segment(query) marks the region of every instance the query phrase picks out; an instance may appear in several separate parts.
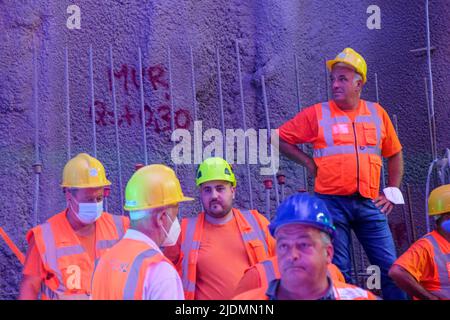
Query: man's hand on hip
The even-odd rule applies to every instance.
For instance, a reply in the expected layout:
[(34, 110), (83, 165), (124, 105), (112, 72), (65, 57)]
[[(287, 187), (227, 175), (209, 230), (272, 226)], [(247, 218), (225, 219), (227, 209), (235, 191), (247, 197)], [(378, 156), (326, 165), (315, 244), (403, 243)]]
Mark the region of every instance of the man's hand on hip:
[(384, 194), (380, 194), (376, 199), (372, 200), (377, 208), (379, 208), (381, 212), (387, 215), (390, 214), (394, 207), (394, 204), (389, 201), (385, 196)]

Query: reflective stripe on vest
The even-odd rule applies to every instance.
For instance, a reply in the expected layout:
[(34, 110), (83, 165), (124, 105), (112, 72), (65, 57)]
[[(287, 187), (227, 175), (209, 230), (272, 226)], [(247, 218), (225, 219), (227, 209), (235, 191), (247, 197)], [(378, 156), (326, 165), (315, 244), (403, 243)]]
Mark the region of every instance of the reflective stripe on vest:
[(450, 271), (447, 266), (450, 260), (450, 253), (444, 254), (440, 248), (438, 243), (436, 239), (430, 234), (423, 237), (428, 240), (429, 240), (433, 247), (434, 255), (434, 260), (436, 264), (437, 268), (440, 285), (441, 290), (431, 291), (431, 292), (438, 297), (443, 298), (450, 299)]
[[(334, 142), (332, 132), (333, 125), (340, 123), (351, 123), (351, 120), (346, 116), (331, 117), (331, 110), (328, 101), (321, 104), (322, 118), (319, 123), (323, 130), (324, 137), (327, 147), (319, 149), (314, 149), (313, 157), (318, 158), (328, 156), (343, 154), (351, 154), (355, 153), (355, 145), (334, 145)], [(366, 104), (371, 114), (370, 116), (364, 116), (358, 115), (355, 119), (356, 123), (370, 122), (375, 124), (376, 130), (376, 137), (377, 141), (376, 146), (365, 146), (359, 149), (357, 153), (366, 154), (373, 154), (381, 156), (381, 150), (380, 146), (381, 138), (381, 121), (376, 112), (375, 104), (366, 100)]]
[(91, 298), (89, 295), (85, 294), (72, 294), (68, 295), (62, 294), (58, 294), (56, 293), (47, 286), (46, 286), (44, 282), (42, 282), (41, 285), (41, 298), (42, 300), (44, 294), (46, 299), (53, 300), (90, 300)]
[(123, 299), (126, 300), (135, 300), (135, 295), (137, 284), (138, 283), (140, 270), (145, 259), (150, 258), (154, 256), (159, 253), (155, 249), (150, 249), (143, 252), (137, 256), (134, 260), (127, 277), (125, 287), (124, 286)]
[(359, 300), (364, 299), (364, 300), (369, 298), (369, 295), (367, 291), (363, 289), (356, 287), (337, 287), (333, 284), (333, 291), (335, 295), (335, 299), (338, 300)]
[(261, 263), (264, 268), (267, 284), (263, 284), (263, 285), (268, 286), (269, 283), (276, 278), (276, 276), (274, 266), (272, 260), (266, 260), (262, 262)]
[[(187, 218), (186, 234), (181, 245), (181, 250), (183, 254), (181, 278), (185, 292), (193, 294), (195, 291), (196, 283), (189, 278), (189, 264), (195, 264), (197, 260), (197, 256), (191, 257), (190, 254), (193, 250), (197, 250), (197, 255), (200, 248), (200, 241), (194, 240), (194, 237), (198, 222), (199, 215)], [(268, 245), (264, 236), (264, 234), (256, 219), (249, 210), (243, 210), (241, 213), (247, 223), (251, 228), (251, 232), (243, 232), (241, 235), (245, 243), (254, 240), (260, 240), (263, 244), (266, 254), (268, 254)], [(186, 295), (186, 300), (190, 297)]]
[(189, 274), (188, 276), (190, 253), (193, 250), (199, 250), (200, 246), (200, 242), (195, 240), (194, 239), (194, 235), (197, 224), (198, 219), (198, 215), (187, 219), (187, 224), (185, 240), (183, 242), (181, 246), (182, 254), (183, 252), (184, 257), (182, 261), (182, 281), (184, 290), (188, 292), (195, 292), (195, 283), (189, 280)]
[[(62, 276), (58, 266), (57, 259), (58, 259), (57, 255), (57, 251), (55, 247), (55, 243), (54, 236), (51, 226), (49, 222), (46, 222), (41, 226), (42, 230), (43, 239), (45, 246), (45, 253), (44, 255), (45, 263), (47, 263), (54, 272), (59, 284), (56, 293), (55, 291), (55, 296), (64, 295), (66, 289), (63, 283)], [(48, 297), (50, 298), (50, 294)]]
[[(67, 256), (76, 255), (86, 253), (82, 245), (76, 245), (56, 248), (54, 234), (51, 225), (48, 221), (41, 225), (43, 241), (45, 246), (45, 252), (43, 256), (44, 261), (50, 268), (58, 281), (58, 287), (56, 291), (53, 290), (43, 283), (41, 287), (41, 293), (45, 295), (48, 299), (61, 300), (74, 299), (72, 300), (82, 299), (88, 299), (90, 295), (84, 294), (66, 294), (67, 289), (63, 281), (63, 278), (60, 270), (58, 266), (58, 259)], [(113, 219), (119, 238), (123, 237), (124, 229), (121, 216), (111, 215)], [(112, 247), (119, 239), (114, 239), (112, 240), (100, 240), (96, 242), (96, 249), (102, 250)]]
[(116, 244), (119, 240), (120, 239), (116, 239), (112, 240), (103, 240), (97, 241), (96, 246), (97, 249), (100, 250), (109, 248)]
[(248, 210), (243, 210), (241, 212), (245, 219), (250, 225), (252, 229), (252, 231), (247, 233), (243, 233), (243, 238), (246, 242), (254, 240), (259, 240), (263, 243), (266, 254), (268, 254), (268, 246), (267, 244), (263, 233), (262, 230), (253, 214)]
[[(118, 239), (120, 239), (123, 237), (124, 233), (124, 228), (122, 218), (122, 216), (111, 214), (113, 215), (111, 215), (115, 224), (118, 235)], [(119, 240), (115, 240), (116, 242)]]
[(122, 218), (122, 216), (116, 215), (111, 214), (111, 216), (115, 225), (117, 231), (118, 237), (118, 239), (106, 240), (101, 240), (96, 242), (96, 248), (99, 250), (103, 250), (109, 248), (113, 246), (123, 237), (124, 233), (124, 228)]

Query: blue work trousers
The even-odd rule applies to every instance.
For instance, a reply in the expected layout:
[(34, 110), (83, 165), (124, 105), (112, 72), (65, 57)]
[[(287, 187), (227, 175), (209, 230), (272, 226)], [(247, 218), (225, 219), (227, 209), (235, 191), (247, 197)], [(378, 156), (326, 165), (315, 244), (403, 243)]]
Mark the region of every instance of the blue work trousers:
[(352, 264), (350, 248), (351, 242), (351, 231), (352, 229), (364, 249), (372, 265), (376, 265), (380, 268), (381, 274), (381, 287), (383, 299), (390, 300), (398, 300), (407, 298), (406, 294), (398, 288), (388, 275), (388, 271), (397, 257), (393, 239), (386, 216), (375, 205), (371, 199), (365, 198), (358, 194), (348, 196), (328, 195), (315, 193), (318, 197), (324, 200), (332, 216), (334, 224), (336, 228), (336, 236), (333, 241), (334, 251), (333, 263), (338, 266), (346, 279), (350, 284), (351, 280), (350, 273)]

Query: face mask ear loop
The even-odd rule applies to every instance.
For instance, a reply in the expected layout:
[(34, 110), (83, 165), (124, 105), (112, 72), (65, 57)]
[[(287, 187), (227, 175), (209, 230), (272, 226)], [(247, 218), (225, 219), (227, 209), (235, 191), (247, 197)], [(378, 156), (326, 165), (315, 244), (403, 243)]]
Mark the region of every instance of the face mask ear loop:
[[(80, 203), (74, 198), (72, 194), (70, 196), (70, 201), (68, 207), (68, 208), (72, 210), (74, 214), (75, 214), (79, 213), (73, 208), (72, 201), (76, 202), (78, 204)], [(68, 192), (70, 192), (69, 190)]]
[[(162, 224), (161, 226), (165, 234), (166, 238), (169, 236), (169, 233), (166, 231), (164, 226)], [(173, 223), (173, 222), (170, 218), (168, 214), (166, 213), (165, 213), (167, 217), (168, 217), (171, 222), (171, 227)], [(170, 229), (169, 227), (169, 231), (170, 233)]]

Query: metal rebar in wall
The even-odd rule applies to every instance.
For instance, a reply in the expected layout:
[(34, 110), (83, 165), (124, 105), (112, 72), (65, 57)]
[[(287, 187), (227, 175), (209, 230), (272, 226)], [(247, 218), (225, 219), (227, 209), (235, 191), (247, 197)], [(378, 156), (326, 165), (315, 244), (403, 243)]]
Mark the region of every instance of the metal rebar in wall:
[(433, 159), (434, 161), (437, 157), (436, 134), (435, 114), (434, 105), (433, 79), (431, 60), (430, 28), (429, 15), (429, 0), (426, 0), (425, 8), (426, 14), (426, 32), (427, 44), (426, 48), (427, 56), (428, 78), (429, 84), (428, 88), (429, 92), (429, 96), (430, 114), (431, 122), (433, 125), (434, 151), (434, 155)]
[(37, 53), (37, 49), (35, 44), (33, 51), (33, 103), (35, 119), (35, 135), (34, 139), (35, 155), (35, 162), (33, 168), (35, 175), (34, 205), (33, 206), (33, 226), (37, 226), (39, 223), (39, 210), (38, 212), (39, 204), (40, 175), (42, 170), (42, 165), (40, 160), (39, 143), (39, 133), (40, 129), (39, 116), (39, 97), (38, 86)]
[[(410, 219), (408, 219), (406, 211), (405, 205), (401, 205), (402, 215), (406, 231), (407, 236), (408, 246), (412, 243)], [(398, 118), (396, 114), (393, 114), (392, 118), (393, 125), (398, 137), (400, 138), (398, 127)], [(409, 198), (408, 201), (409, 203)]]
[(330, 93), (329, 76), (329, 72), (326, 63), (326, 59), (324, 59), (325, 74), (325, 78), (326, 94), (326, 100), (329, 101), (331, 95)]
[(223, 99), (222, 86), (221, 67), (219, 49), (220, 48), (216, 47), (216, 59), (217, 73), (218, 89), (219, 105), (220, 111), (220, 115), (221, 129), (223, 137), (223, 154), (225, 158), (225, 148), (226, 144), (225, 133), (225, 125), (224, 112)]
[(273, 183), (272, 179), (270, 178), (266, 178), (263, 182), (264, 187), (265, 191), (265, 215), (266, 217), (270, 222), (271, 218), (271, 201), (270, 190), (272, 189)]
[[(171, 122), (170, 120), (171, 128), (171, 132), (173, 133), (175, 129), (175, 122), (174, 115), (175, 117), (174, 108), (175, 103), (174, 101), (173, 90), (172, 71), (172, 67), (171, 50), (169, 45), (167, 50), (168, 66), (169, 84), (170, 104), (170, 114)], [(174, 164), (174, 168), (177, 175), (178, 173), (178, 168), (177, 164)], [(173, 146), (175, 146), (175, 140), (173, 140)]]
[[(241, 69), (240, 54), (239, 43), (237, 38), (235, 44), (237, 63), (238, 73), (238, 77), (240, 92), (240, 98), (241, 110), (243, 125), (243, 129), (245, 133), (247, 131), (246, 120), (246, 115), (244, 101), (244, 94), (243, 89)], [(250, 207), (254, 209), (253, 202), (252, 182), (251, 179), (250, 168), (248, 160), (248, 146), (247, 139), (245, 139), (245, 160), (246, 164), (247, 182), (249, 190)]]
[[(267, 135), (268, 141), (270, 141), (271, 129), (270, 120), (269, 109), (267, 100), (267, 96), (265, 83), (265, 79), (264, 75), (261, 75), (262, 94), (265, 113), (266, 123), (266, 127), (268, 132)], [(273, 172), (273, 179), (275, 188), (275, 194), (276, 206), (278, 207), (280, 203), (279, 197), (279, 193), (276, 174), (275, 169), (273, 166), (273, 161), (271, 161), (272, 168)], [(271, 151), (271, 157), (272, 159), (274, 153), (272, 144), (268, 144)]]
[(95, 97), (94, 86), (93, 65), (93, 56), (92, 45), (90, 45), (89, 50), (89, 69), (90, 87), (91, 109), (92, 134), (93, 138), (93, 150), (94, 158), (97, 158), (97, 147), (96, 130), (96, 126), (95, 105)]
[(145, 165), (148, 165), (148, 155), (147, 142), (146, 129), (145, 122), (146, 124), (145, 113), (144, 88), (143, 79), (143, 71), (144, 73), (142, 62), (142, 54), (140, 46), (138, 49), (138, 59), (139, 81), (140, 97), (141, 119), (141, 125), (142, 135), (144, 154), (144, 161)]
[(65, 51), (65, 82), (66, 114), (66, 126), (67, 146), (67, 161), (69, 161), (71, 157), (71, 127), (70, 106), (70, 99), (69, 72), (68, 51), (68, 49), (66, 46)]
[(114, 69), (114, 65), (112, 45), (111, 44), (109, 49), (110, 65), (110, 71), (112, 90), (113, 109), (114, 115), (115, 132), (116, 148), (118, 168), (119, 173), (118, 176), (119, 180), (120, 198), (120, 205), (119, 205), (122, 215), (124, 214), (123, 207), (124, 201), (123, 192), (122, 173), (121, 156), (120, 147), (119, 130), (118, 121), (117, 106), (116, 95), (115, 84)]
[[(190, 53), (191, 75), (191, 79), (192, 101), (192, 108), (194, 116), (194, 141), (199, 141), (201, 144), (196, 143), (194, 146), (194, 163), (200, 162), (202, 159), (202, 132), (198, 132), (198, 130), (195, 130), (195, 122), (199, 120), (198, 111), (198, 104), (196, 96), (196, 83), (195, 74), (194, 59), (192, 46), (190, 46)], [(200, 155), (200, 159), (195, 159), (195, 155)], [(194, 165), (194, 171), (196, 169)]]
[(192, 99), (192, 108), (194, 117), (194, 121), (197, 121), (198, 117), (197, 112), (197, 108), (196, 89), (195, 70), (194, 61), (193, 49), (191, 45), (189, 49), (190, 57), (191, 75), (191, 79)]
[[(298, 67), (298, 62), (297, 55), (294, 55), (295, 70), (296, 86), (297, 105), (298, 109), (297, 111), (299, 112), (302, 110), (300, 94), (300, 81)], [(308, 191), (307, 172), (306, 166), (302, 166), (303, 176), (303, 190)], [(301, 151), (305, 152), (306, 154), (306, 149), (304, 144), (301, 145)]]
[(411, 240), (410, 244), (411, 243), (415, 242), (417, 238), (416, 233), (414, 219), (411, 193), (410, 186), (407, 182), (406, 184), (406, 193), (408, 204), (408, 210), (409, 222), (411, 229), (411, 236), (412, 236)]
[(432, 157), (433, 161), (437, 158), (437, 154), (435, 142), (435, 131), (434, 126), (435, 124), (432, 117), (430, 107), (429, 93), (428, 86), (428, 81), (426, 77), (424, 77), (424, 82), (425, 94), (427, 110), (428, 121), (429, 129), (430, 145)]

